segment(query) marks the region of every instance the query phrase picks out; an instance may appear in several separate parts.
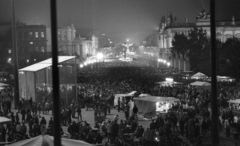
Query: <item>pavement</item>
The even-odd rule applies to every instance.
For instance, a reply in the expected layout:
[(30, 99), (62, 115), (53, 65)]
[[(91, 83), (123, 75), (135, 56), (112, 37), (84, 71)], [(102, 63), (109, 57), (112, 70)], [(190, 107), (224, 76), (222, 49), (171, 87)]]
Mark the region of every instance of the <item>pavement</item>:
[[(220, 139), (220, 145), (218, 146), (240, 146), (240, 140), (235, 140), (233, 137), (233, 130), (231, 130), (232, 132), (230, 138), (227, 138), (225, 132), (221, 132), (219, 133)], [(93, 127), (95, 123), (94, 118), (94, 112), (91, 108), (87, 111), (84, 110), (86, 109), (82, 109), (82, 120), (85, 121), (85, 120)], [(108, 115), (106, 120), (113, 120), (114, 116), (118, 114), (120, 121), (121, 119), (125, 120), (125, 116), (124, 112), (118, 112), (117, 110), (113, 109), (112, 109), (110, 114)], [(138, 116), (139, 122), (139, 124), (143, 126), (145, 129), (150, 126), (151, 120), (144, 119), (141, 115)], [(203, 146), (215, 146), (212, 144), (210, 132), (209, 134), (207, 138), (208, 139), (203, 139)], [(187, 143), (187, 146), (192, 146), (192, 145), (189, 140), (187, 140), (185, 136), (181, 136), (179, 132), (179, 138), (181, 138), (186, 145)], [(52, 116), (51, 112), (51, 110), (49, 114), (42, 114), (39, 116), (44, 116), (47, 122), (48, 124), (48, 122)], [(67, 132), (67, 126), (62, 126), (64, 132)], [(11, 110), (15, 113), (18, 111), (13, 109)], [(79, 120), (75, 119), (72, 119), (72, 120), (77, 122)], [(21, 120), (21, 114), (19, 114), (20, 122)], [(28, 124), (25, 125), (28, 126)]]

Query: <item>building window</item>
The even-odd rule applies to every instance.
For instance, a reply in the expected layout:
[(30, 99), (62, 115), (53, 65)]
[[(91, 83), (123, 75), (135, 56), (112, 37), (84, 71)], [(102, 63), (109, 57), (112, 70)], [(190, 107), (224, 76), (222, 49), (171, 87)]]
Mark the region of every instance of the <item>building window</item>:
[(45, 52), (45, 51), (44, 47), (41, 47), (41, 52)]
[(44, 38), (44, 32), (41, 32), (41, 37)]
[(31, 38), (33, 37), (33, 33), (31, 32), (29, 32), (30, 39)]
[(38, 38), (38, 32), (35, 32), (35, 37)]
[(24, 38), (27, 39), (28, 37), (28, 35), (26, 31), (24, 34)]

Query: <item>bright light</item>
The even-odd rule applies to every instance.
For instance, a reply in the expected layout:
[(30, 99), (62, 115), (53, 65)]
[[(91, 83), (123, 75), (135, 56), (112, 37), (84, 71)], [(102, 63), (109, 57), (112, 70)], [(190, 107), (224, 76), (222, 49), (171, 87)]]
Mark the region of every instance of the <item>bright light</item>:
[(27, 60), (27, 64), (29, 62), (28, 58)]
[(164, 65), (166, 62), (166, 60), (163, 60)]
[(168, 82), (173, 82), (173, 78), (166, 78), (165, 80)]
[(170, 62), (167, 62), (167, 66), (169, 67), (170, 66)]
[(162, 60), (160, 59), (156, 60), (159, 62)]
[(97, 55), (97, 59), (103, 59), (103, 53), (98, 53)]
[(8, 60), (9, 64), (11, 62), (11, 58), (9, 58)]
[(80, 68), (83, 68), (83, 64), (80, 64)]
[(85, 67), (87, 64), (87, 62), (84, 62)]
[(127, 39), (127, 42), (129, 42), (129, 39)]

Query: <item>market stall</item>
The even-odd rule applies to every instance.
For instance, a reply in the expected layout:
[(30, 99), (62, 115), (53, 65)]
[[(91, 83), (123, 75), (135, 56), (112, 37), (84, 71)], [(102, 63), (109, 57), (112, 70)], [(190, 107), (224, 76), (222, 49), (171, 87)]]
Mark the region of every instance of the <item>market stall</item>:
[(11, 122), (11, 119), (9, 119), (5, 117), (0, 117), (0, 123), (2, 124)]
[(208, 77), (208, 76), (200, 72), (199, 72), (195, 74), (190, 78), (193, 79), (197, 79), (195, 80), (202, 79), (207, 79)]
[(161, 86), (171, 86), (171, 87), (175, 85), (180, 85), (184, 84), (180, 82), (176, 82), (172, 79), (174, 78), (166, 78), (165, 81), (157, 82), (155, 83), (158, 84)]
[(120, 97), (120, 101), (123, 102), (129, 101), (131, 97), (133, 97), (136, 92), (137, 91), (132, 91), (132, 92), (125, 94), (115, 94), (114, 101), (114, 106), (117, 106), (118, 104), (118, 100)]
[(173, 103), (179, 101), (179, 99), (172, 97), (168, 97), (150, 96), (145, 96), (147, 97), (137, 98), (139, 99), (134, 99), (134, 103), (138, 108), (139, 111), (138, 112), (146, 118), (151, 118), (156, 117), (156, 116), (158, 112), (163, 113), (167, 113), (169, 109), (171, 109)]

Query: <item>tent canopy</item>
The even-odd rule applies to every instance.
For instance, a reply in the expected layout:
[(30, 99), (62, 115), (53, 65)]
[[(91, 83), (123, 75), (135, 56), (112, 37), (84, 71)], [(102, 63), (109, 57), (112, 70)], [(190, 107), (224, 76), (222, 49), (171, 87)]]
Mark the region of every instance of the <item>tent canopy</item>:
[(138, 91), (132, 91), (132, 92), (125, 94), (115, 94), (115, 97), (118, 97), (116, 98), (121, 97), (125, 97), (134, 96), (134, 94)]
[[(39, 135), (39, 136), (28, 139), (21, 141), (19, 141), (8, 146), (54, 146), (54, 137), (47, 135)], [(71, 139), (61, 138), (62, 142), (62, 146), (94, 146), (90, 144), (82, 141), (80, 140), (75, 140)]]
[(140, 94), (139, 97), (143, 97), (150, 96), (149, 94)]
[(136, 99), (133, 100), (137, 100), (148, 101), (153, 102), (170, 102), (181, 101), (179, 99), (172, 97), (164, 97), (154, 96), (148, 95), (150, 96), (146, 96), (142, 98)]
[(207, 78), (209, 77), (204, 74), (200, 72), (199, 72), (195, 74), (190, 78), (194, 79), (198, 79)]
[(8, 86), (8, 84), (2, 83), (0, 83), (0, 87)]
[(189, 85), (196, 86), (210, 86), (211, 84), (207, 82), (206, 82), (197, 81), (192, 83)]
[(240, 99), (236, 99), (234, 100), (230, 100), (227, 102), (232, 103), (240, 104)]
[[(49, 58), (49, 59), (42, 61), (32, 65), (26, 67), (21, 69), (18, 70), (20, 71), (24, 71), (35, 72), (41, 70), (45, 68), (53, 66), (52, 65), (52, 58)], [(75, 58), (75, 56), (58, 56), (58, 63), (61, 63), (68, 60)]]
[(6, 123), (11, 122), (11, 119), (9, 119), (5, 117), (0, 117), (0, 123)]
[(179, 85), (184, 84), (180, 82), (176, 82), (172, 81), (173, 82), (166, 81), (162, 81), (160, 82), (156, 82), (156, 84), (158, 84), (162, 86), (166, 86)]
[(171, 102), (180, 101), (179, 99), (172, 97), (166, 97), (152, 96), (150, 95), (145, 97), (134, 99), (134, 102), (138, 108), (140, 115), (141, 113), (144, 117), (148, 118), (152, 118), (156, 116), (156, 103), (159, 102)]

